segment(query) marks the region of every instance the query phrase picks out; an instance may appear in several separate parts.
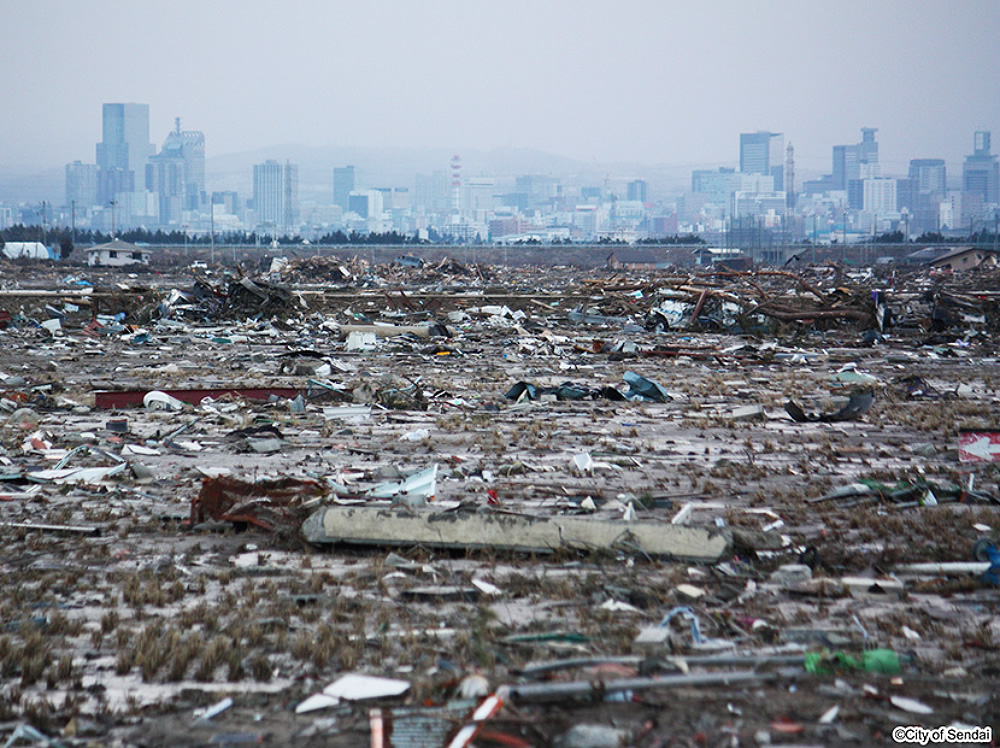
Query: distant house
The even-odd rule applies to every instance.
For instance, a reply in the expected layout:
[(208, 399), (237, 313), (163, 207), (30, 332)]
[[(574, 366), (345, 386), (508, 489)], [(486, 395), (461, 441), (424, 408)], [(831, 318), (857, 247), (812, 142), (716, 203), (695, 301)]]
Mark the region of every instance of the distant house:
[(3, 256), (9, 259), (18, 259), (22, 258), (31, 259), (52, 259), (52, 255), (42, 242), (6, 242), (3, 247), (2, 252)]
[(986, 248), (970, 247), (956, 249), (928, 263), (933, 267), (940, 270), (963, 271), (982, 266), (994, 267), (998, 265), (998, 253)]
[(666, 259), (663, 251), (646, 248), (622, 247), (613, 250), (606, 259), (606, 268), (613, 270), (647, 270), (665, 267), (669, 264)]
[(932, 245), (911, 252), (903, 257), (903, 263), (911, 265), (929, 265), (934, 261), (954, 252), (956, 248), (950, 247), (944, 247)]
[(727, 270), (737, 272), (745, 272), (752, 271), (754, 267), (754, 261), (752, 257), (742, 255), (733, 257), (717, 259), (713, 262), (713, 268), (720, 270)]
[(136, 264), (148, 265), (152, 254), (150, 250), (116, 239), (111, 242), (93, 247), (88, 249), (88, 266), (118, 267)]
[(753, 259), (742, 254), (742, 250), (738, 248), (703, 247), (692, 250), (697, 265), (712, 265), (718, 267), (724, 267), (731, 270), (742, 271), (753, 269)]

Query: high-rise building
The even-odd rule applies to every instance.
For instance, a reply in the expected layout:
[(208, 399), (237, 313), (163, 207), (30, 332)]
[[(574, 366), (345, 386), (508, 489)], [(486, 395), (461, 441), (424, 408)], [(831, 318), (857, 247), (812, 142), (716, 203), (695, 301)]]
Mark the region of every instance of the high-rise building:
[(862, 128), (862, 142), (854, 145), (839, 145), (833, 146), (832, 164), (832, 174), (829, 181), (829, 188), (833, 190), (849, 190), (849, 182), (862, 179), (861, 170), (862, 164), (878, 164), (878, 144), (875, 140), (875, 134), (878, 128)]
[[(882, 178), (881, 167), (878, 161), (878, 145), (874, 138), (878, 128), (861, 128), (862, 142), (854, 145), (834, 146), (833, 153), (833, 181), (837, 189), (845, 189), (848, 194), (848, 206), (855, 210), (863, 210), (865, 188), (862, 181)], [(878, 187), (879, 194), (883, 194), (887, 188)]]
[(704, 195), (708, 202), (727, 209), (731, 208), (732, 195), (737, 192), (753, 193), (758, 192), (775, 192), (773, 176), (756, 173), (750, 174), (740, 173), (728, 168), (721, 167), (716, 170), (696, 170), (692, 172), (692, 192)]
[(832, 187), (836, 190), (846, 190), (849, 182), (859, 179), (859, 153), (856, 145), (837, 145), (833, 147), (832, 166)]
[(427, 213), (441, 213), (447, 211), (450, 204), (451, 194), (450, 179), (448, 173), (444, 171), (435, 171), (430, 175), (419, 174), (415, 175), (414, 205), (422, 207)]
[(242, 209), (238, 193), (234, 191), (218, 191), (211, 194), (211, 204), (214, 206), (221, 206), (221, 209), (214, 209), (218, 212), (231, 215), (239, 215)]
[(946, 165), (944, 159), (911, 159), (909, 167), (909, 177), (917, 180), (916, 188), (919, 193), (939, 196), (942, 200), (947, 191), (946, 180)]
[(749, 216), (767, 217), (771, 223), (778, 221), (784, 215), (787, 197), (784, 191), (762, 192), (748, 192), (736, 191), (732, 199), (732, 218), (737, 219), (745, 218)]
[(380, 218), (383, 211), (383, 193), (378, 190), (353, 191), (349, 196), (349, 210), (364, 219), (376, 219)]
[(101, 203), (110, 202), (118, 192), (130, 192), (135, 190), (137, 184), (144, 183), (146, 162), (156, 151), (149, 138), (149, 108), (147, 104), (124, 103), (105, 103), (102, 112), (102, 142), (96, 145), (96, 159), (99, 172), (98, 198)]
[(335, 167), (333, 174), (333, 204), (338, 205), (346, 212), (350, 209), (350, 193), (356, 190), (356, 179), (355, 168), (352, 164), (344, 167)]
[(790, 141), (786, 148), (786, 153), (784, 169), (784, 184), (788, 207), (794, 209), (797, 197), (795, 193), (795, 171), (794, 148)]
[(268, 160), (263, 164), (255, 165), (253, 177), (254, 189), (254, 208), (259, 225), (287, 231), (297, 229), (299, 212), (298, 199), (298, 166), (287, 162), (283, 165), (274, 160)]
[(161, 153), (151, 158), (146, 168), (146, 188), (159, 195), (159, 217), (164, 225), (179, 223), (184, 206), (184, 167), (183, 160), (172, 156), (168, 153)]
[(530, 207), (550, 207), (562, 194), (562, 186), (558, 177), (543, 175), (522, 175), (515, 178), (515, 191), (527, 197), (525, 203)]
[(740, 172), (746, 174), (760, 174), (773, 177), (775, 190), (779, 191), (783, 190), (784, 160), (783, 134), (764, 131), (759, 131), (754, 133), (741, 133), (740, 138)]
[(83, 164), (79, 160), (65, 166), (66, 190), (66, 206), (75, 206), (76, 210), (87, 209), (98, 204), (98, 167), (94, 164)]
[(163, 223), (176, 223), (180, 218), (181, 210), (197, 210), (203, 201), (205, 190), (205, 139), (203, 133), (196, 131), (182, 131), (178, 117), (175, 130), (169, 133), (160, 152), (150, 158), (146, 170), (146, 188), (160, 195), (160, 218)]
[(630, 201), (648, 202), (648, 185), (646, 181), (638, 179), (628, 183), (627, 188), (627, 199)]
[(909, 166), (908, 179), (899, 181), (901, 185), (905, 185), (906, 192), (901, 191), (899, 198), (899, 207), (908, 209), (910, 217), (909, 225), (911, 233), (919, 235), (924, 233), (940, 231), (940, 204), (947, 194), (945, 161), (941, 159), (911, 159)]
[(462, 189), (461, 203), (463, 214), (474, 217), (484, 211), (492, 211), (495, 207), (496, 186), (494, 177), (466, 177), (462, 179), (461, 191)]
[(897, 180), (892, 178), (878, 177), (871, 177), (862, 180), (862, 209), (866, 212), (884, 218), (895, 215), (897, 211)]
[(974, 231), (973, 223), (986, 219), (988, 206), (995, 207), (1000, 199), (1000, 165), (996, 154), (991, 154), (991, 140), (989, 131), (977, 131), (974, 136), (974, 153), (966, 158), (963, 165), (962, 186), (962, 220), (964, 225), (970, 227), (970, 231)]
[(863, 164), (878, 163), (878, 144), (874, 138), (879, 128), (861, 128), (862, 136), (862, 142), (858, 144), (859, 162)]
[(410, 206), (410, 199), (409, 188), (405, 187), (382, 187), (374, 189), (382, 195), (382, 210), (386, 212), (399, 211), (406, 211)]
[(182, 131), (179, 118), (177, 117), (175, 130), (169, 133), (162, 147), (160, 155), (179, 160), (183, 165), (183, 191), (186, 209), (196, 209), (205, 191), (205, 137), (201, 131)]

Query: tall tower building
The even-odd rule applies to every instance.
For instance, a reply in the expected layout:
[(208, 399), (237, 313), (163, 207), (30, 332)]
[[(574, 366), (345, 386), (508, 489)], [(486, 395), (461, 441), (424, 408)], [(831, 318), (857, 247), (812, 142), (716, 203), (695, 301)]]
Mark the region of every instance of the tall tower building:
[(912, 216), (910, 227), (912, 233), (919, 234), (938, 231), (940, 227), (940, 204), (947, 195), (945, 160), (941, 159), (911, 159), (906, 184), (909, 191), (907, 195), (901, 197), (901, 207), (908, 207)]
[(962, 223), (974, 230), (973, 223), (986, 217), (986, 205), (996, 205), (1000, 199), (1000, 166), (997, 155), (991, 154), (991, 131), (976, 131), (974, 137), (974, 153), (966, 158), (963, 165), (962, 184)]
[(911, 159), (909, 166), (909, 178), (916, 180), (916, 188), (920, 194), (935, 195), (939, 200), (943, 199), (947, 191), (946, 182), (946, 165), (944, 159)]
[(285, 231), (297, 229), (299, 212), (298, 199), (298, 166), (288, 163), (283, 165), (274, 160), (269, 160), (262, 164), (254, 166), (254, 208), (256, 212), (258, 223)]
[(784, 185), (786, 193), (786, 205), (790, 208), (794, 208), (796, 199), (795, 192), (795, 172), (794, 147), (790, 141), (786, 149), (784, 175)]
[(452, 186), (452, 201), (451, 208), (453, 215), (461, 215), (462, 206), (461, 201), (461, 188), (462, 184), (461, 171), (461, 159), (459, 155), (454, 155), (451, 160)]
[(102, 141), (96, 145), (96, 157), (99, 174), (99, 189), (98, 199), (103, 203), (112, 200), (118, 192), (131, 192), (144, 182), (146, 162), (154, 154), (155, 148), (149, 140), (149, 108), (147, 104), (124, 103), (105, 103), (102, 112)]
[(182, 131), (177, 117), (175, 130), (169, 133), (159, 154), (152, 156), (147, 164), (145, 180), (146, 189), (160, 194), (160, 221), (165, 224), (178, 222), (182, 210), (197, 210), (201, 204), (205, 189), (205, 139), (203, 133), (196, 131)]
[(859, 154), (859, 162), (865, 164), (878, 163), (878, 144), (874, 138), (879, 128), (861, 128), (862, 136), (862, 142), (858, 144)]
[(764, 131), (759, 131), (754, 133), (741, 133), (740, 138), (740, 172), (747, 174), (759, 174), (774, 177), (774, 191), (782, 191), (784, 187), (784, 170), (783, 161), (784, 155), (783, 134)]
[(356, 190), (356, 179), (355, 168), (352, 164), (344, 167), (335, 167), (333, 174), (333, 203), (341, 207), (345, 213), (350, 209), (350, 193)]
[(648, 202), (648, 185), (646, 181), (637, 179), (632, 181), (627, 184), (627, 199), (633, 201)]
[(835, 190), (847, 190), (848, 183), (860, 179), (860, 166), (858, 149), (857, 145), (838, 145), (833, 147), (832, 165), (832, 178), (831, 187)]
[(834, 189), (846, 190), (848, 194), (848, 205), (852, 210), (864, 210), (864, 196), (865, 188), (862, 183), (866, 180), (882, 178), (878, 158), (878, 144), (874, 138), (878, 128), (861, 128), (862, 141), (854, 145), (834, 146), (833, 153), (833, 175)]
[(350, 196), (350, 211), (365, 219), (377, 219), (381, 217), (384, 207), (384, 194), (379, 190), (365, 190), (353, 192)]
[(854, 145), (841, 145), (833, 146), (831, 189), (838, 190), (849, 190), (851, 182), (862, 178), (862, 164), (878, 164), (878, 144), (874, 137), (878, 128), (862, 128), (862, 142)]
[(98, 204), (98, 170), (95, 164), (83, 164), (79, 160), (65, 166), (66, 192), (66, 206), (75, 206), (77, 210), (86, 209)]

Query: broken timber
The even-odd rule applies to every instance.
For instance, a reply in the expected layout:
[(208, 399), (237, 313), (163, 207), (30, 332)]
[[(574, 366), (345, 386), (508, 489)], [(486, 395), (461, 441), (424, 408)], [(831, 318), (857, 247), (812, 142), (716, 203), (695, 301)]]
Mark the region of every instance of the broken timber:
[(728, 533), (713, 529), (680, 526), (646, 521), (605, 521), (573, 517), (537, 517), (506, 513), (475, 513), (431, 511), (416, 513), (405, 513), (386, 508), (360, 507), (331, 507), (319, 510), (306, 519), (302, 528), (306, 541), (313, 543), (337, 543), (390, 546), (422, 545), (456, 549), (492, 549), (534, 553), (554, 552), (558, 549), (591, 550), (624, 550), (652, 556), (702, 561), (716, 561), (724, 556), (732, 542)]

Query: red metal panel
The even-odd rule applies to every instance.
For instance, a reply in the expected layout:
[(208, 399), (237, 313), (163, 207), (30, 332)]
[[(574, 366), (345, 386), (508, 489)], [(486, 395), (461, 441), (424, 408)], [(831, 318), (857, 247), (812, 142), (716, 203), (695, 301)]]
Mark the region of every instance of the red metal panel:
[(959, 436), (959, 462), (1000, 462), (1000, 431), (962, 431)]
[[(231, 395), (252, 400), (267, 400), (272, 395), (282, 398), (295, 398), (299, 393), (298, 389), (282, 387), (262, 388), (236, 388), (206, 389), (181, 389), (161, 390), (169, 395), (184, 402), (197, 405), (205, 398), (217, 399), (226, 395)], [(142, 406), (145, 395), (152, 390), (121, 390), (117, 391), (95, 391), (95, 407), (105, 409), (124, 408)]]

